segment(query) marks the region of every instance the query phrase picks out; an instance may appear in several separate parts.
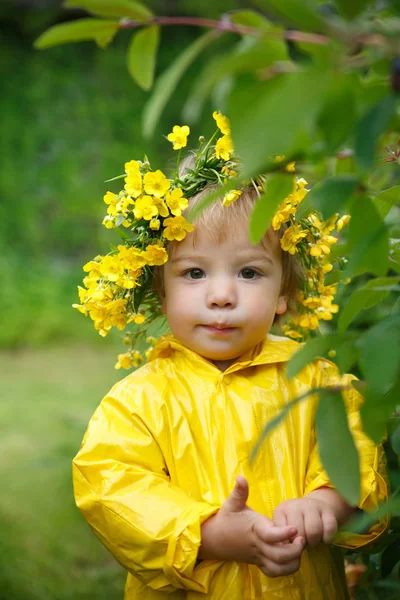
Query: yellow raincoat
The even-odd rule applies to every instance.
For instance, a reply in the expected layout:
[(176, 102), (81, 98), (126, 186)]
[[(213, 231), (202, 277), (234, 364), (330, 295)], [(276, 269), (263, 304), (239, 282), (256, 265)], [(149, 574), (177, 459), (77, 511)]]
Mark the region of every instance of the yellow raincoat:
[[(215, 600), (339, 600), (347, 597), (342, 565), (333, 547), (322, 544), (315, 549), (303, 551), (300, 569), (293, 575), (269, 579), (254, 565), (215, 561), (197, 561), (202, 523), (218, 510), (233, 488), (237, 474), (247, 478), (250, 490), (248, 506), (271, 519), (275, 507), (285, 500), (302, 496), (330, 482), (321, 465), (315, 441), (314, 422), (316, 398), (311, 397), (299, 403), (266, 440), (251, 468), (247, 459), (265, 423), (275, 416), (290, 400), (312, 388), (338, 383), (336, 367), (327, 361), (315, 361), (289, 382), (285, 376), (286, 363), (299, 345), (290, 340), (269, 335), (265, 341), (222, 372), (211, 363), (183, 346), (172, 337), (167, 337), (156, 347), (154, 359), (115, 385), (99, 406), (91, 420), (73, 467), (76, 502), (94, 532), (115, 557), (129, 571), (124, 600), (201, 600), (207, 598)], [(351, 388), (346, 397), (350, 424), (360, 453), (362, 485), (359, 507), (372, 512), (387, 495), (383, 452), (361, 432), (358, 411), (360, 396)], [(384, 518), (366, 534), (340, 534), (338, 544), (352, 548), (362, 546), (382, 534), (387, 524)]]

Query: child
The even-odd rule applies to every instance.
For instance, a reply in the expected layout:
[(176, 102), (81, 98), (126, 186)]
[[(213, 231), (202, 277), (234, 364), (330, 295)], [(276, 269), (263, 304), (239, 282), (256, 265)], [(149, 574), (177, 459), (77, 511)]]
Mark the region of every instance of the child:
[[(289, 382), (285, 375), (286, 363), (299, 346), (295, 341), (268, 334), (276, 318), (286, 312), (293, 298), (298, 269), (296, 256), (282, 250), (282, 235), (271, 228), (259, 244), (253, 245), (248, 238), (249, 218), (258, 195), (253, 188), (244, 188), (229, 207), (231, 196), (214, 203), (194, 221), (194, 229), (179, 241), (173, 240), (168, 245), (168, 262), (156, 268), (155, 279), (172, 335), (164, 336), (155, 347), (148, 363), (115, 385), (92, 417), (80, 450), (74, 461), (74, 487), (78, 506), (100, 540), (129, 572), (125, 592), (126, 600), (197, 599), (230, 600), (257, 599), (288, 599), (337, 600), (348, 596), (339, 552), (328, 544), (355, 510), (333, 488), (319, 461), (314, 425), (317, 398), (311, 396), (294, 406), (285, 420), (268, 436), (251, 467), (248, 458), (264, 426), (292, 399), (310, 389), (339, 383), (336, 366), (325, 360), (315, 361)], [(358, 411), (360, 399), (347, 377), (341, 380), (352, 430), (360, 455), (362, 485), (359, 508), (372, 512), (386, 497), (382, 451), (362, 433)], [(363, 535), (340, 532), (334, 542), (353, 549), (376, 539), (385, 530), (385, 519)], [(191, 207), (210, 189), (192, 197)]]

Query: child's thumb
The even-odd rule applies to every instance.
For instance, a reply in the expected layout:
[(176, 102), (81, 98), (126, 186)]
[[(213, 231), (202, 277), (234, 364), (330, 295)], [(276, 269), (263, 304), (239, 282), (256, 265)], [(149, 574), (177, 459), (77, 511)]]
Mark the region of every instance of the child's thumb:
[(231, 512), (239, 512), (245, 508), (248, 497), (249, 492), (248, 483), (246, 479), (242, 476), (237, 476), (235, 486), (231, 493), (227, 499), (224, 503), (224, 508)]

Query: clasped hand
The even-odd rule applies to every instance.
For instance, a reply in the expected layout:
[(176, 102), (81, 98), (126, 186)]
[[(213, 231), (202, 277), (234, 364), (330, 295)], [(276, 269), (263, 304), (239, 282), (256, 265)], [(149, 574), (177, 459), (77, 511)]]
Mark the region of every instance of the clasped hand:
[(285, 501), (276, 508), (272, 521), (265, 516), (254, 511), (247, 506), (248, 486), (246, 478), (239, 476), (232, 492), (216, 514), (203, 523), (201, 533), (202, 537), (199, 558), (204, 559), (242, 562), (257, 565), (264, 574), (270, 577), (275, 577), (292, 574), (298, 570), (302, 553), (307, 543), (312, 547), (322, 542), (330, 542), (336, 533), (337, 523), (334, 512), (328, 502), (310, 497)]

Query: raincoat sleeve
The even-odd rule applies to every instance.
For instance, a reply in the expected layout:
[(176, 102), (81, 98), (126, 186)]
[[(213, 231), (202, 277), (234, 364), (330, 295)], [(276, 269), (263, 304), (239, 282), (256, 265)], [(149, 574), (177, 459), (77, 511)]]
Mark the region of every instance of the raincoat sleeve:
[(149, 386), (137, 386), (128, 392), (126, 385), (120, 392), (117, 386), (104, 399), (90, 421), (79, 452), (73, 462), (73, 478), (76, 503), (96, 535), (122, 566), (151, 588), (168, 592), (180, 588), (207, 593), (203, 581), (198, 580), (195, 568), (201, 537), (201, 524), (220, 508), (192, 498), (170, 482), (167, 468), (157, 437), (166, 435), (160, 404), (160, 394), (153, 388), (150, 395), (159, 395), (150, 401), (148, 390)]
[[(317, 366), (318, 380), (314, 387), (325, 387), (340, 384), (346, 386), (343, 395), (347, 409), (349, 425), (359, 453), (361, 482), (360, 499), (358, 507), (368, 513), (375, 512), (380, 504), (386, 501), (388, 493), (386, 463), (383, 447), (379, 445), (375, 445), (363, 431), (359, 410), (363, 400), (361, 396), (351, 384), (355, 377), (350, 375), (340, 376), (335, 365), (321, 361)], [(364, 534), (351, 533), (344, 530), (340, 531), (335, 539), (335, 544), (349, 548), (357, 548), (374, 541), (386, 531), (388, 524), (388, 516), (383, 517)], [(320, 461), (315, 435), (313, 430), (313, 442), (308, 463), (305, 486), (305, 494), (324, 486), (333, 487)]]

